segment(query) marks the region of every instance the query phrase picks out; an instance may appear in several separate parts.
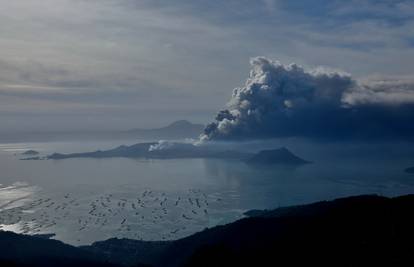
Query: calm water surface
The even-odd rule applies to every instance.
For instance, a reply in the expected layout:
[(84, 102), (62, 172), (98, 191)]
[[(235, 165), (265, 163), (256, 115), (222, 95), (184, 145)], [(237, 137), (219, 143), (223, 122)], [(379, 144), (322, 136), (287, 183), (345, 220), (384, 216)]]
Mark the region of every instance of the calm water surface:
[(271, 167), (250, 167), (240, 161), (206, 160), (202, 159), (152, 160), (118, 158), (106, 159), (80, 159), (28, 161), (21, 161), (23, 151), (34, 149), (45, 155), (55, 152), (77, 152), (111, 148), (123, 144), (134, 144), (137, 140), (119, 142), (67, 142), (0, 144), (0, 229), (32, 234), (45, 233), (56, 233), (55, 238), (76, 245), (85, 244), (113, 237), (123, 237), (147, 240), (166, 240), (180, 238), (214, 225), (226, 223), (242, 217), (242, 213), (249, 209), (261, 209), (300, 204), (358, 194), (378, 194), (391, 196), (414, 193), (414, 177), (401, 171), (414, 163), (410, 154), (397, 157), (390, 152), (390, 156), (370, 158), (362, 157), (332, 156), (325, 152), (317, 153), (312, 149), (298, 147), (293, 150), (308, 159), (313, 160), (314, 164), (293, 168)]

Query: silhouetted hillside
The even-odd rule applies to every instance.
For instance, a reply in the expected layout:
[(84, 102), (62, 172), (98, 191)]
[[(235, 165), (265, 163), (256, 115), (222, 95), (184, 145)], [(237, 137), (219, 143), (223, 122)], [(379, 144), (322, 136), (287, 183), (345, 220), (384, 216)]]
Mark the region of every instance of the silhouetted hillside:
[(99, 256), (92, 253), (63, 243), (59, 241), (47, 239), (40, 237), (21, 235), (10, 232), (6, 232), (0, 231), (0, 266), (28, 266), (51, 267), (59, 266), (66, 267), (78, 266), (93, 267), (115, 267), (116, 265), (107, 263), (106, 261)]
[[(97, 253), (102, 252), (112, 258), (125, 260), (131, 256), (130, 261), (142, 262), (158, 266), (296, 266), (300, 265), (333, 266), (406, 266), (413, 263), (414, 248), (410, 245), (414, 236), (412, 212), (414, 208), (414, 195), (390, 199), (376, 196), (366, 196), (347, 198), (288, 208), (283, 208), (270, 211), (257, 211), (247, 213), (252, 216), (227, 225), (215, 227), (173, 242), (163, 243), (162, 247), (154, 248), (153, 243), (145, 243), (138, 241), (125, 241), (114, 239), (98, 243), (86, 248)], [(144, 246), (150, 253), (140, 256), (139, 250), (133, 250)], [(150, 255), (156, 255), (153, 259)]]
[(390, 198), (375, 196), (364, 196), (344, 198), (332, 201), (325, 201), (312, 204), (265, 211), (256, 210), (245, 213), (249, 217), (230, 224), (211, 228), (179, 240), (164, 242), (149, 242), (125, 239), (110, 239), (79, 248), (73, 247), (54, 240), (50, 240), (4, 232), (0, 232), (0, 262), (1, 266), (110, 266), (105, 262), (109, 262), (116, 266), (153, 266), (158, 267), (198, 266), (345, 266), (412, 266), (414, 262), (412, 241), (414, 237), (414, 218), (412, 214), (414, 207), (414, 194), (400, 197)]

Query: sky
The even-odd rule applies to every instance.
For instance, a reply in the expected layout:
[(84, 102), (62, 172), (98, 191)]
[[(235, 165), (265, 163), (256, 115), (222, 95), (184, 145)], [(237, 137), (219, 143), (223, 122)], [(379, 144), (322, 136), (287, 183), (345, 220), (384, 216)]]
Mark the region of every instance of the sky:
[(253, 57), (261, 56), (287, 64), (294, 62), (306, 68), (314, 68), (318, 66), (351, 74), (354, 80), (409, 80), (413, 77), (414, 63), (414, 1), (368, 0), (328, 1), (240, 0), (217, 1), (177, 0), (173, 1), (145, 0), (0, 0), (0, 132), (19, 131), (113, 130), (140, 127), (158, 127), (182, 118), (201, 123), (209, 123), (231, 97), (233, 88), (243, 86), (251, 68), (249, 62)]

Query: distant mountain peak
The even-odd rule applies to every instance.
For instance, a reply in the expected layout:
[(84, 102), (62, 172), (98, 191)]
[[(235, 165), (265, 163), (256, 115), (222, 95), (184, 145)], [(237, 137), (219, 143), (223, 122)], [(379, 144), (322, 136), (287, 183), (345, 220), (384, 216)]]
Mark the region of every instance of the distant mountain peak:
[(178, 120), (176, 121), (175, 121), (168, 125), (167, 127), (176, 126), (184, 126), (195, 125), (187, 120)]
[(201, 124), (196, 124), (191, 122), (187, 120), (178, 120), (164, 127), (149, 129), (137, 129), (139, 128), (129, 130), (128, 132), (136, 134), (139, 136), (149, 138), (165, 138), (169, 139), (180, 138), (195, 138), (199, 136), (202, 132), (205, 126)]
[(191, 122), (187, 120), (177, 120), (168, 125), (164, 127), (158, 128), (161, 129), (170, 129), (181, 128), (186, 129), (197, 128), (204, 127), (204, 126), (200, 124), (196, 124)]

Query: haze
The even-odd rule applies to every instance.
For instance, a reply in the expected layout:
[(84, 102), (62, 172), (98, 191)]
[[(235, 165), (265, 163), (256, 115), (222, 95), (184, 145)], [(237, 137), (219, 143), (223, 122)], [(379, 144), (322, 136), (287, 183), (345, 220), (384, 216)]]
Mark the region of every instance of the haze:
[(307, 68), (322, 66), (352, 74), (356, 80), (403, 80), (405, 88), (412, 90), (412, 71), (414, 67), (414, 4), (410, 1), (329, 1), (325, 0), (296, 2), (277, 0), (249, 1), (205, 1), (69, 0), (0, 0), (0, 39), (0, 132), (111, 130), (161, 126), (177, 119), (185, 119), (204, 124), (212, 121), (215, 115), (229, 99), (233, 88), (242, 86), (248, 74), (250, 58), (257, 56), (280, 60), (284, 64), (295, 62)]

